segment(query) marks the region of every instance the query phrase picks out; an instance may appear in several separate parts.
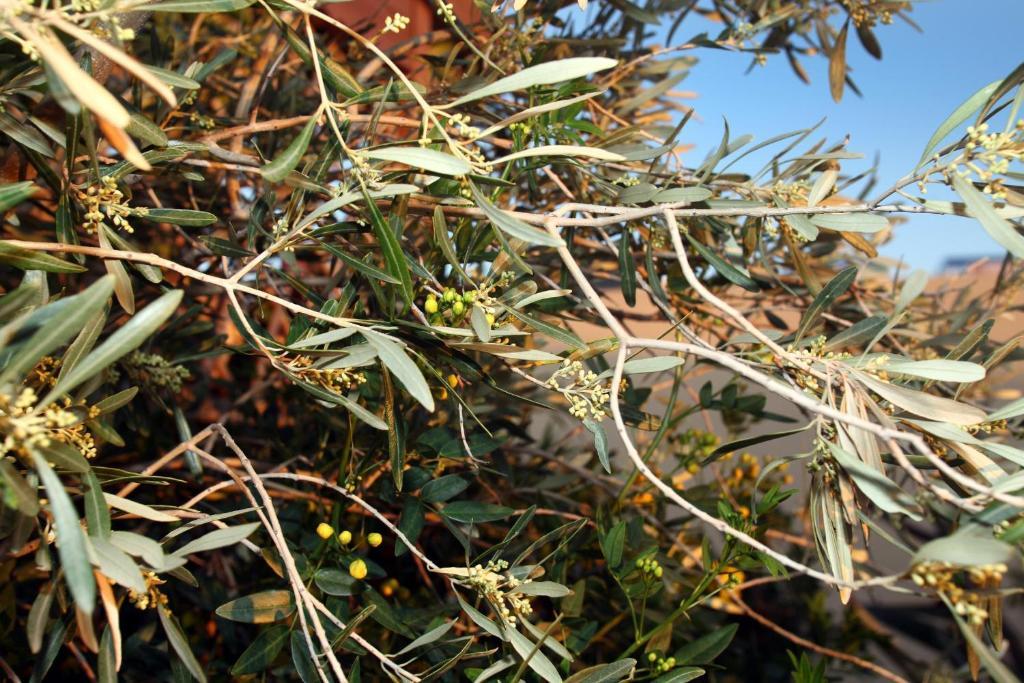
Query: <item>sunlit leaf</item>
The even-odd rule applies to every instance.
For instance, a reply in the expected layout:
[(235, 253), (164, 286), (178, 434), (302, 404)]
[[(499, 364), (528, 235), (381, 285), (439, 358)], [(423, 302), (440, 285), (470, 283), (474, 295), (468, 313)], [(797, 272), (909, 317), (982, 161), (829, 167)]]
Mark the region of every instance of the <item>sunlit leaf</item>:
[(470, 187), (475, 201), (493, 225), (513, 238), (520, 239), (530, 244), (538, 244), (546, 246), (561, 246), (563, 243), (561, 239), (528, 225), (509, 213), (494, 206), (472, 183)]
[(952, 179), (952, 186), (964, 201), (969, 214), (978, 220), (982, 226), (996, 242), (1017, 258), (1024, 258), (1024, 238), (1011, 223), (997, 213), (987, 198), (968, 181), (955, 174)]
[(456, 176), (463, 176), (469, 174), (472, 170), (470, 164), (464, 160), (446, 153), (427, 148), (406, 146), (402, 147), (388, 147), (364, 150), (358, 153), (370, 159), (395, 162), (432, 173)]
[(864, 373), (858, 373), (856, 377), (873, 391), (900, 408), (929, 419), (963, 425), (973, 425), (984, 421), (986, 417), (984, 412), (972, 406), (946, 398), (885, 382)]
[(612, 68), (618, 64), (617, 60), (601, 57), (577, 57), (552, 61), (529, 67), (476, 90), (457, 99), (447, 106), (453, 107), (494, 95), (520, 90), (539, 85), (547, 85), (574, 79)]

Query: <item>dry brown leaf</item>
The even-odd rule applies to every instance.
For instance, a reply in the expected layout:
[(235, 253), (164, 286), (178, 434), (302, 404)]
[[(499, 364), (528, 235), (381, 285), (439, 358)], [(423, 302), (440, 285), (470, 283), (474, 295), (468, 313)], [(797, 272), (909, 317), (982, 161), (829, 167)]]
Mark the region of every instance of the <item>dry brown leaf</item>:
[(97, 116), (102, 117), (121, 130), (130, 123), (130, 116), (127, 110), (117, 101), (115, 97), (78, 66), (74, 59), (63, 45), (51, 36), (44, 36), (25, 23), (12, 16), (9, 20), (19, 33), (33, 45), (41, 57), (78, 101)]
[(124, 159), (143, 171), (150, 170), (151, 166), (125, 131), (97, 113), (96, 118), (100, 128), (104, 135), (113, 147), (122, 155)]
[(171, 88), (162, 82), (151, 72), (135, 59), (113, 45), (100, 39), (90, 32), (83, 30), (71, 23), (54, 16), (51, 21), (57, 28), (92, 48), (123, 68), (148, 86), (172, 107), (177, 106), (177, 100)]
[(99, 651), (99, 645), (95, 633), (91, 616), (87, 614), (80, 608), (76, 606), (75, 610), (78, 636), (86, 647), (92, 652), (95, 653)]
[(114, 652), (115, 670), (120, 670), (122, 657), (122, 641), (119, 623), (119, 614), (118, 605), (109, 581), (99, 570), (94, 570), (94, 574), (112, 638)]
[(849, 25), (848, 21), (843, 27), (838, 36), (829, 56), (829, 77), (831, 94), (835, 102), (840, 102), (842, 98), (845, 83), (846, 73), (846, 41)]

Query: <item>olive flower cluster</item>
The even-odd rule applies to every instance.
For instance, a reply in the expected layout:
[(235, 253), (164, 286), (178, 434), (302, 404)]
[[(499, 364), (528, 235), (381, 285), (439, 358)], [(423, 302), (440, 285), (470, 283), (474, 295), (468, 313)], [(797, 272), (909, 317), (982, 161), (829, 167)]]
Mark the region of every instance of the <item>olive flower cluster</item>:
[(363, 373), (354, 371), (350, 368), (323, 368), (313, 367), (313, 359), (307, 356), (296, 356), (288, 361), (289, 369), (297, 379), (319, 387), (334, 394), (340, 394), (366, 382), (366, 378)]
[(69, 443), (79, 449), (85, 457), (93, 457), (95, 453), (95, 444), (92, 437), (74, 413), (67, 409), (67, 400), (64, 407), (52, 404), (40, 412), (35, 409), (39, 398), (32, 387), (24, 387), (16, 397), (0, 394), (0, 433), (4, 438), (0, 445), (0, 455), (10, 452), (24, 454), (32, 447), (47, 447), (54, 441)]
[(610, 398), (610, 393), (596, 373), (585, 368), (581, 361), (566, 359), (561, 366), (547, 381), (547, 386), (563, 395), (570, 404), (570, 414), (582, 420), (589, 418), (600, 420), (606, 416), (605, 408)]
[(88, 186), (85, 190), (76, 190), (76, 196), (85, 209), (84, 218), (86, 232), (95, 233), (108, 219), (115, 228), (119, 228), (131, 234), (134, 230), (127, 220), (128, 216), (145, 216), (149, 211), (144, 207), (130, 207), (118, 186), (115, 179), (109, 176), (105, 176), (100, 179), (100, 183)]
[(148, 385), (165, 388), (174, 393), (181, 391), (183, 381), (191, 377), (188, 368), (174, 364), (159, 354), (134, 351), (126, 357), (124, 361), (128, 374), (134, 381), (144, 382)]
[(958, 614), (964, 617), (974, 626), (980, 626), (988, 617), (988, 612), (982, 605), (985, 598), (976, 592), (966, 589), (959, 580), (964, 572), (974, 586), (984, 589), (999, 586), (1008, 567), (1003, 563), (965, 567), (946, 562), (922, 562), (914, 566), (911, 572), (911, 578), (918, 586), (927, 587), (947, 597)]
[(155, 572), (143, 570), (143, 575), (147, 590), (144, 592), (137, 592), (129, 589), (129, 599), (136, 608), (143, 610), (160, 606), (165, 606), (168, 601), (167, 596), (160, 591), (158, 587), (166, 582), (157, 576)]
[(1006, 193), (1002, 177), (1009, 172), (1011, 163), (1021, 163), (1024, 159), (1024, 120), (1018, 120), (1015, 126), (1003, 132), (990, 132), (987, 122), (966, 128), (968, 138), (961, 155), (947, 169), (946, 174), (954, 173), (967, 180), (976, 175), (978, 181), (985, 183), (983, 191), (996, 199), (1006, 199)]
[(517, 617), (526, 616), (532, 613), (532, 607), (527, 596), (516, 593), (515, 590), (530, 580), (522, 581), (504, 572), (508, 569), (509, 563), (504, 560), (491, 560), (486, 566), (478, 565), (469, 568), (466, 580), (468, 584), (483, 596), (506, 625), (516, 625)]

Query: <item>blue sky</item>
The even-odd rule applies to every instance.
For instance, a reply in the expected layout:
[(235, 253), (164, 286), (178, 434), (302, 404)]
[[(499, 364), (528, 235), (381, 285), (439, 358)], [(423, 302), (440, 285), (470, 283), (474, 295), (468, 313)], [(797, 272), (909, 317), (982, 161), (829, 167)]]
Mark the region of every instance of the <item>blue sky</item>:
[[(912, 16), (922, 33), (899, 21), (877, 28), (885, 59), (877, 62), (864, 51), (851, 31), (847, 59), (863, 98), (847, 91), (840, 105), (833, 102), (828, 91), (826, 59), (819, 58), (803, 60), (813, 84), (805, 86), (792, 72), (784, 56), (770, 56), (768, 64), (745, 75), (750, 56), (707, 49), (697, 51), (700, 62), (677, 88), (695, 91), (699, 96), (693, 102), (697, 115), (685, 129), (682, 139), (698, 147), (687, 156), (690, 163), (698, 162), (721, 140), (723, 115), (727, 117), (734, 137), (749, 132), (757, 140), (811, 125), (827, 116), (819, 132), (835, 142), (850, 134), (850, 150), (865, 153), (864, 161), (849, 162), (868, 169), (876, 152), (880, 153), (879, 191), (913, 168), (931, 134), (946, 116), (978, 88), (1009, 73), (1024, 57), (1021, 29), (1024, 25), (1024, 0), (938, 0), (915, 3)], [(934, 216), (916, 216), (896, 228), (894, 238), (881, 252), (915, 267), (937, 270), (948, 256), (1001, 256), (999, 247), (971, 219)], [(678, 30), (673, 42), (678, 44), (708, 27), (689, 21)]]

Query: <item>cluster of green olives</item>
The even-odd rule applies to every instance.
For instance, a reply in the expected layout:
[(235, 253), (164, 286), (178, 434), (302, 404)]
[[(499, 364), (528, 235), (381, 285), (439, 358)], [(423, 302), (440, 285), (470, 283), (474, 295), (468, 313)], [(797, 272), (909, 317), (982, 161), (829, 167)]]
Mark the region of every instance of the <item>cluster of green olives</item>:
[(655, 652), (650, 652), (647, 656), (648, 661), (651, 665), (655, 673), (663, 673), (668, 671), (675, 667), (676, 663), (676, 659), (674, 657), (662, 658)]
[(652, 557), (646, 558), (638, 558), (635, 563), (635, 567), (643, 574), (647, 577), (661, 578), (663, 574), (663, 569), (658, 561)]
[[(443, 292), (440, 299), (433, 292), (427, 296), (423, 306), (427, 314), (429, 322), (433, 325), (442, 325), (446, 322), (457, 323), (463, 320), (469, 311), (471, 306), (476, 302), (477, 294), (476, 290), (470, 290), (459, 293), (454, 288), (448, 287)], [(485, 313), (488, 325), (493, 327), (495, 319), (494, 314), (490, 312)]]

